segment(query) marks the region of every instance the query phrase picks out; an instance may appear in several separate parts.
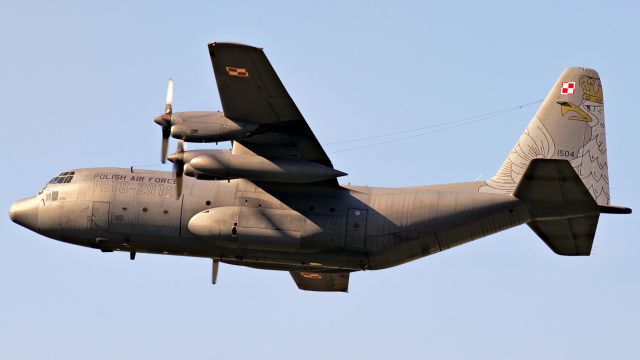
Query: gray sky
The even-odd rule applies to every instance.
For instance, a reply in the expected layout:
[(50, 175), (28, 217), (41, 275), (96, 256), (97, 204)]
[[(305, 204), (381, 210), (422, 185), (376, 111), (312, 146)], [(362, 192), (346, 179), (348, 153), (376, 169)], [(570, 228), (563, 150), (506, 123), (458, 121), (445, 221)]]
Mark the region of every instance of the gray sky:
[[(127, 166), (158, 163), (161, 130), (151, 119), (162, 112), (167, 78), (175, 80), (175, 111), (221, 109), (206, 46), (211, 41), (236, 41), (263, 47), (276, 70), (322, 144), (464, 118), (543, 98), (562, 70), (569, 66), (588, 66), (599, 70), (604, 89), (612, 203), (639, 209), (637, 135), (640, 130), (638, 109), (640, 5), (637, 1), (582, 1), (489, 2), (467, 1), (410, 2), (338, 1), (168, 1), (0, 1), (0, 96), (4, 121), (4, 164), (0, 203), (7, 211), (12, 201), (35, 194), (51, 177), (66, 169), (97, 166)], [(392, 269), (352, 274), (349, 294), (325, 294), (299, 291), (288, 274), (221, 265), (218, 286), (209, 285), (210, 260), (141, 254), (133, 263), (126, 253), (105, 254), (47, 239), (11, 223), (7, 216), (0, 222), (3, 246), (0, 255), (0, 359), (246, 359), (427, 358), (450, 359), (637, 359), (640, 312), (638, 213), (628, 216), (601, 216), (592, 257), (571, 258), (554, 255), (526, 225)], [(373, 186), (403, 186), (465, 181), (493, 176), (536, 110), (532, 107), (460, 128), (357, 151), (330, 153), (335, 167), (351, 174), (342, 181)], [(326, 146), (330, 152), (362, 143)]]

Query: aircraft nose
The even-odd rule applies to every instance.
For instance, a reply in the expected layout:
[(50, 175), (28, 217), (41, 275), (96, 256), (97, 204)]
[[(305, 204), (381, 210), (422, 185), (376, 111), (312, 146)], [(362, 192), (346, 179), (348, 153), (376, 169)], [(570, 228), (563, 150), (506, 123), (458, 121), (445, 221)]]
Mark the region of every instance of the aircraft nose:
[(20, 200), (19, 200), (12, 204), (9, 211), (9, 216), (12, 221), (22, 226), (34, 231), (38, 231), (38, 219), (39, 205), (37, 197), (30, 197)]

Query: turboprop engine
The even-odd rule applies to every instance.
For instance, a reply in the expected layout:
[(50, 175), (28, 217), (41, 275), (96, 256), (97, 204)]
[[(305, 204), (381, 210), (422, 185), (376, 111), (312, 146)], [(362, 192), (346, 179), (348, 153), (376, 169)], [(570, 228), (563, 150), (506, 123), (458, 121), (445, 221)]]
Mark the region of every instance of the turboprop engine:
[(174, 138), (190, 142), (219, 142), (228, 141), (245, 137), (249, 133), (257, 129), (257, 125), (233, 121), (225, 117), (222, 112), (206, 112), (176, 112), (172, 114), (170, 134)]
[(238, 139), (245, 137), (251, 132), (257, 129), (259, 125), (230, 120), (221, 112), (194, 111), (190, 112), (173, 112), (172, 100), (173, 98), (173, 81), (169, 80), (168, 85), (164, 113), (154, 118), (154, 122), (162, 127), (161, 159), (162, 163), (165, 163), (170, 136), (188, 142), (220, 142)]
[(343, 176), (347, 174), (338, 170), (307, 160), (284, 158), (266, 158), (255, 155), (235, 154), (227, 150), (197, 150), (174, 153), (168, 157), (171, 162), (182, 165), (184, 174), (198, 178), (213, 179), (227, 179), (242, 178), (259, 181), (295, 183), (306, 183), (317, 182)]

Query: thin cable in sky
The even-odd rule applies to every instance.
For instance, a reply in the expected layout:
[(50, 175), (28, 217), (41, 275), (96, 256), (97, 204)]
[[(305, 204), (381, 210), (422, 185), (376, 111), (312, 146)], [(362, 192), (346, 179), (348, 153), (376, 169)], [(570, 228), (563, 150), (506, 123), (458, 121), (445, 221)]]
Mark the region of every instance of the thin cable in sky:
[(515, 111), (522, 109), (529, 106), (541, 103), (543, 99), (538, 100), (498, 110), (461, 119), (433, 124), (422, 127), (404, 130), (388, 133), (364, 137), (329, 143), (326, 145), (334, 145), (368, 140), (403, 134), (427, 129), (438, 128), (433, 130), (422, 132), (415, 134), (378, 142), (332, 151), (329, 153), (337, 153), (357, 150), (381, 145), (404, 140), (422, 136), (472, 124), (477, 122), (494, 118)]

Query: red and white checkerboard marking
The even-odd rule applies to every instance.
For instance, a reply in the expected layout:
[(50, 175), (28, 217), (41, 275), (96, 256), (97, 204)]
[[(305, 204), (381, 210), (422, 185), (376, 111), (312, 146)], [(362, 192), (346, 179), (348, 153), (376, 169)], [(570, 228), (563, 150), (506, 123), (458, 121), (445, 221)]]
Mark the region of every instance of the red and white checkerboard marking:
[(568, 95), (573, 95), (575, 91), (575, 82), (564, 82), (562, 83), (561, 94)]
[(228, 73), (228, 75), (233, 76), (244, 77), (248, 77), (249, 75), (247, 69), (243, 68), (230, 67), (226, 67), (226, 69)]

